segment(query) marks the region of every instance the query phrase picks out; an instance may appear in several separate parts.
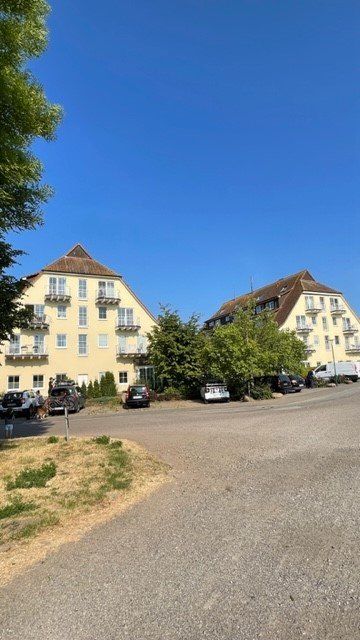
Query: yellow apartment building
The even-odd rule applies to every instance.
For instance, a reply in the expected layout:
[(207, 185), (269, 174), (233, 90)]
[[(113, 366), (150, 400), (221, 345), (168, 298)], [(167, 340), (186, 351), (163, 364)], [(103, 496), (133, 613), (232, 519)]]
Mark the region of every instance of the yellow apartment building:
[(46, 395), (50, 377), (60, 380), (66, 377), (75, 380), (79, 385), (100, 379), (104, 372), (112, 371), (119, 391), (126, 389), (127, 385), (139, 379), (151, 379), (152, 368), (147, 361), (147, 334), (156, 323), (156, 319), (129, 287), (120, 275), (93, 259), (81, 244), (77, 244), (65, 255), (36, 273), (26, 277), (26, 286), (23, 303), (32, 309), (33, 318), (30, 326), (25, 330), (15, 330), (11, 340), (4, 345), (0, 359), (0, 391), (15, 389), (41, 389)]
[(360, 361), (360, 323), (359, 318), (346, 300), (341, 292), (316, 281), (308, 270), (304, 270), (296, 274), (285, 277), (273, 283), (224, 303), (217, 312), (205, 322), (205, 327), (209, 329), (222, 324), (232, 322), (236, 310), (247, 305), (250, 300), (255, 300), (255, 313), (259, 313), (265, 309), (273, 310), (275, 318), (281, 329), (295, 330), (299, 338), (303, 340), (306, 346), (307, 359), (305, 365), (312, 367), (332, 361), (332, 346), (336, 361)]

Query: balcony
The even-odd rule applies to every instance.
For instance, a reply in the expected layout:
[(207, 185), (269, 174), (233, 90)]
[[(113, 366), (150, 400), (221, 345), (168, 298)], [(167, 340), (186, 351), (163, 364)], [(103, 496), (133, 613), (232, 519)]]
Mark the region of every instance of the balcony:
[(96, 297), (96, 303), (101, 304), (106, 304), (115, 305), (119, 304), (120, 300), (120, 296), (118, 290), (107, 288), (109, 289), (101, 288), (97, 290)]
[(131, 319), (124, 318), (120, 318), (118, 317), (115, 322), (115, 330), (134, 331), (139, 330), (141, 326), (140, 323), (140, 319), (139, 317)]
[(315, 346), (311, 344), (305, 344), (305, 350), (307, 354), (314, 353), (316, 350)]
[(354, 333), (358, 332), (358, 328), (354, 325), (344, 325), (343, 328), (343, 333), (346, 335), (354, 334)]
[(44, 345), (27, 345), (29, 346), (15, 347), (10, 346), (6, 348), (5, 352), (5, 356), (7, 360), (35, 360), (46, 359), (48, 358), (48, 354), (47, 350)]
[(353, 343), (355, 344), (345, 346), (345, 352), (348, 353), (360, 353), (360, 342), (358, 343)]
[(311, 325), (297, 325), (296, 327), (296, 331), (302, 334), (309, 334), (312, 330), (313, 332), (313, 326)]
[(58, 287), (48, 286), (45, 291), (45, 300), (53, 302), (68, 302), (71, 300), (70, 287)]
[(28, 328), (37, 330), (41, 329), (45, 330), (49, 328), (50, 319), (49, 316), (45, 315), (34, 315), (30, 321), (29, 326)]
[(147, 349), (145, 345), (140, 346), (136, 344), (132, 345), (128, 345), (122, 346), (118, 345), (117, 347), (116, 356), (124, 358), (139, 357), (147, 355)]
[(330, 308), (330, 313), (333, 315), (341, 315), (346, 312), (346, 308), (341, 305), (331, 305)]
[(319, 313), (324, 310), (320, 304), (318, 305), (314, 303), (313, 305), (306, 305), (305, 310), (305, 312), (311, 314), (315, 314)]

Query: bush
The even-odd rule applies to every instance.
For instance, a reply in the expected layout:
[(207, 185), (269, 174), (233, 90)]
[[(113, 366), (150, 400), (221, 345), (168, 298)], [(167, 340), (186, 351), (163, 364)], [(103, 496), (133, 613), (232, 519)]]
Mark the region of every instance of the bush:
[(102, 396), (113, 397), (117, 395), (117, 390), (113, 373), (108, 370), (101, 379), (100, 384), (100, 395)]
[(108, 445), (110, 442), (110, 437), (107, 435), (102, 435), (93, 439), (94, 442), (101, 445)]
[(50, 462), (48, 463), (44, 463), (40, 468), (26, 468), (17, 475), (14, 481), (8, 481), (6, 487), (7, 490), (11, 490), (17, 488), (45, 487), (48, 480), (49, 480), (56, 475), (56, 466), (54, 462)]
[(96, 379), (93, 384), (93, 397), (96, 398), (100, 397), (101, 396), (100, 387), (98, 380)]
[(272, 391), (269, 386), (265, 385), (254, 385), (251, 389), (250, 394), (253, 399), (258, 400), (267, 399), (271, 399), (273, 395)]
[(94, 389), (92, 381), (90, 381), (87, 388), (87, 398), (93, 398), (94, 396)]
[(59, 438), (57, 436), (53, 435), (48, 437), (47, 442), (51, 444), (57, 443), (59, 442)]
[(85, 383), (84, 380), (81, 386), (81, 393), (84, 398), (88, 397), (87, 396), (87, 388)]
[(183, 398), (184, 397), (182, 391), (173, 387), (168, 387), (161, 393), (157, 396), (158, 400), (161, 401), (179, 400)]
[(20, 496), (14, 496), (11, 502), (0, 509), (0, 520), (13, 516), (15, 516), (21, 513), (29, 511), (35, 509), (36, 507), (35, 503), (31, 502), (23, 502)]

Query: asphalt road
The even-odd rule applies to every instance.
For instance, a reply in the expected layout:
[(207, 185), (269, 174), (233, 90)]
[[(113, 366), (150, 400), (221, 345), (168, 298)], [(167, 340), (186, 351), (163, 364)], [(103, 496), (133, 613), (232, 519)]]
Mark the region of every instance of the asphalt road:
[[(102, 433), (135, 439), (172, 465), (172, 482), (116, 519), (92, 531), (78, 543), (66, 546), (13, 581), (0, 595), (0, 638), (22, 640), (217, 640), (298, 640), (354, 640), (360, 637), (359, 593), (360, 503), (359, 429), (360, 383), (349, 387), (305, 392), (298, 396), (253, 405), (201, 406), (191, 410), (136, 410), (105, 418), (75, 416), (71, 423), (72, 433), (80, 435)], [(62, 433), (62, 418), (56, 418), (52, 424), (18, 427), (23, 433), (30, 428), (41, 432)]]

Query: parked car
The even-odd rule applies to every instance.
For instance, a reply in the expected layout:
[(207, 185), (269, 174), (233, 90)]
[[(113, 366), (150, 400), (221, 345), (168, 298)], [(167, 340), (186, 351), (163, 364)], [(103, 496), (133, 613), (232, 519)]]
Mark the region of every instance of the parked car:
[(16, 390), (12, 391), (5, 392), (2, 402), (2, 410), (5, 411), (9, 408), (13, 409), (15, 414), (21, 414), (25, 415), (29, 419), (34, 415), (35, 411), (35, 393), (31, 390), (27, 390), (21, 391)]
[[(339, 361), (335, 363), (336, 367), (336, 374), (343, 376), (355, 382), (360, 378), (360, 362), (355, 362)], [(326, 363), (315, 368), (314, 373), (315, 378), (325, 380), (329, 380), (335, 376), (335, 372), (334, 363)]]
[(129, 385), (125, 395), (125, 401), (124, 405), (126, 408), (135, 407), (150, 407), (150, 393), (148, 388), (146, 385), (138, 384), (136, 385)]
[(255, 380), (255, 384), (264, 384), (269, 386), (272, 391), (284, 394), (290, 393), (294, 393), (302, 390), (297, 383), (293, 384), (289, 376), (285, 374), (276, 374), (278, 375), (266, 376), (262, 377)]
[(49, 398), (49, 414), (58, 413), (64, 410), (66, 404), (68, 407), (69, 411), (78, 412), (85, 406), (85, 399), (81, 392), (81, 388), (73, 383), (60, 383), (52, 388)]
[(221, 401), (220, 402), (230, 402), (230, 395), (226, 385), (223, 383), (214, 382), (216, 383), (206, 383), (201, 387), (200, 392), (201, 397), (204, 403)]
[(297, 374), (293, 374), (289, 373), (289, 377), (294, 387), (298, 390), (297, 388), (299, 387), (299, 390), (305, 388), (306, 384), (305, 379), (301, 376)]

